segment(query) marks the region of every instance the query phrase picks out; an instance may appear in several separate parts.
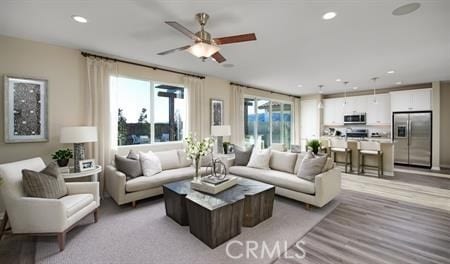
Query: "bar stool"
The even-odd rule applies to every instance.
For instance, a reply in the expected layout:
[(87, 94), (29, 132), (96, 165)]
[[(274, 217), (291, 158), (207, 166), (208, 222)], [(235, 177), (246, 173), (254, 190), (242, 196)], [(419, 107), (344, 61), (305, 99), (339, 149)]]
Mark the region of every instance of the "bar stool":
[[(358, 144), (359, 157), (358, 172), (359, 173), (364, 173), (364, 168), (367, 167), (373, 168), (377, 168), (378, 176), (379, 177), (383, 175), (384, 168), (383, 167), (383, 153), (381, 150), (381, 144), (377, 142), (364, 141), (360, 141)], [(377, 157), (377, 166), (367, 165), (364, 163), (366, 155), (375, 156)]]
[[(341, 164), (345, 164), (345, 173), (347, 173), (347, 166), (350, 165), (350, 171), (352, 171), (352, 152), (350, 148), (348, 148), (348, 144), (346, 140), (331, 140), (330, 153), (331, 154), (333, 154), (333, 158), (335, 163)], [(336, 159), (336, 153), (345, 153), (345, 162), (337, 162)]]
[(322, 139), (320, 140), (321, 146), (320, 144), (320, 149), (322, 152), (327, 154), (328, 157), (330, 154), (330, 141), (327, 139)]

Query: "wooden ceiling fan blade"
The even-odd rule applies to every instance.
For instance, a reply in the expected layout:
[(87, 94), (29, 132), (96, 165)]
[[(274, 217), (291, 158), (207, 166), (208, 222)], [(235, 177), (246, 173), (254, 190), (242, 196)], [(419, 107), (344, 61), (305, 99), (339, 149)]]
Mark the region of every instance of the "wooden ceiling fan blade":
[(217, 63), (221, 63), (227, 60), (218, 52), (217, 52), (215, 53), (211, 56)]
[(228, 44), (241, 42), (252, 41), (256, 40), (256, 35), (253, 33), (248, 33), (250, 34), (246, 34), (231, 36), (218, 38), (214, 38), (215, 43), (218, 45)]
[(182, 33), (190, 38), (195, 41), (200, 41), (201, 39), (188, 29), (183, 26), (177, 22), (173, 21), (166, 21), (165, 23), (172, 27), (178, 31)]
[(176, 48), (168, 50), (158, 53), (156, 54), (159, 55), (165, 55), (178, 51), (182, 51), (187, 49), (191, 47), (193, 45), (187, 45), (185, 46)]

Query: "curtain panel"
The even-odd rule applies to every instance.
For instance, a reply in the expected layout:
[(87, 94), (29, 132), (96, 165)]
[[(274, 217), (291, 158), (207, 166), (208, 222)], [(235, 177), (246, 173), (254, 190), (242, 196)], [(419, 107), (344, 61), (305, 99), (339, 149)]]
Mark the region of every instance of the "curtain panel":
[[(96, 58), (86, 57), (87, 69), (87, 82), (85, 96), (85, 103), (87, 119), (87, 125), (97, 127), (98, 135), (98, 141), (91, 145), (88, 149), (89, 157), (93, 157), (98, 165), (101, 165), (103, 168), (111, 162), (117, 147), (117, 113), (113, 109), (114, 100), (112, 100), (111, 92), (116, 78), (110, 78), (117, 76), (118, 66), (116, 62)], [(103, 194), (104, 182), (103, 173), (101, 173), (99, 178), (100, 184), (100, 190)]]
[(297, 144), (297, 145), (301, 143), (301, 99), (299, 98), (294, 98), (293, 101), (293, 115), (294, 131), (294, 135), (293, 144)]
[(187, 76), (183, 76), (183, 83), (186, 89), (187, 87), (188, 99), (188, 131), (194, 135), (200, 138), (204, 137), (207, 133), (204, 130), (203, 122), (209, 119), (203, 110), (203, 106), (205, 105), (205, 95), (204, 80), (194, 77)]
[(230, 119), (231, 121), (231, 127), (232, 131), (231, 138), (231, 143), (242, 146), (244, 143), (245, 136), (244, 127), (244, 88), (240, 86), (234, 85), (230, 85), (231, 91), (231, 100), (230, 105), (232, 110)]

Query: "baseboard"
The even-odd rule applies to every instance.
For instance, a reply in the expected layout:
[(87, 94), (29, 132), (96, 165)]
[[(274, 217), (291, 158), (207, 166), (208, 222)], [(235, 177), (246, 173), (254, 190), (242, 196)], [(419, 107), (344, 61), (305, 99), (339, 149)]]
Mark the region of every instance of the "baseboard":
[(441, 164), (440, 166), (441, 168), (450, 169), (450, 165), (448, 164)]
[(415, 174), (427, 176), (431, 176), (445, 178), (449, 178), (450, 180), (450, 174), (445, 174), (441, 173), (424, 171), (420, 170), (408, 169), (404, 169), (394, 168), (395, 173), (396, 172), (399, 172)]
[(437, 171), (441, 170), (440, 166), (434, 166), (430, 169), (433, 170)]

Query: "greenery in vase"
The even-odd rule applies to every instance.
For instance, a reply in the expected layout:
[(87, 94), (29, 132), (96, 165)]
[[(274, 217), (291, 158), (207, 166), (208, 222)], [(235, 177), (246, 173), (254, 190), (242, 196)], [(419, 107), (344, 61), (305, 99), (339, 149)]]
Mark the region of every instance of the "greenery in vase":
[(66, 160), (72, 158), (73, 158), (73, 154), (71, 149), (67, 148), (68, 149), (61, 149), (52, 154), (52, 159), (57, 160)]
[(314, 154), (317, 154), (321, 145), (320, 141), (316, 139), (312, 139), (314, 140), (308, 140), (307, 143), (308, 148), (310, 148)]

